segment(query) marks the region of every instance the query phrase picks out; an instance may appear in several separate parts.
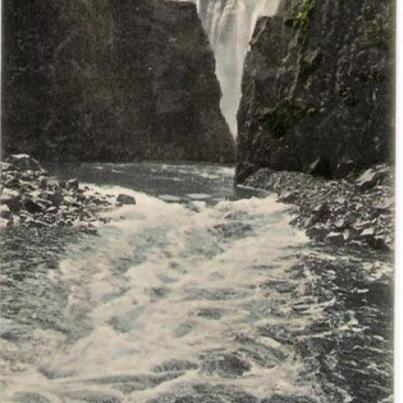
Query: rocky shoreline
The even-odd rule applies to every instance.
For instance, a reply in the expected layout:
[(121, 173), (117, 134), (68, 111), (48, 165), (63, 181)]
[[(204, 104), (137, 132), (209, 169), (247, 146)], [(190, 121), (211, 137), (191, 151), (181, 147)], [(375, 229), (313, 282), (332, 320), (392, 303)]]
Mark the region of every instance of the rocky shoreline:
[(108, 221), (99, 214), (108, 209), (126, 204), (135, 204), (136, 200), (132, 196), (121, 194), (117, 196), (111, 195), (103, 195), (88, 186), (81, 186), (77, 179), (72, 179), (65, 181), (49, 175), (46, 170), (42, 168), (38, 161), (25, 154), (16, 154), (8, 157), (1, 165), (0, 216), (0, 228), (22, 226), (39, 228), (60, 226), (71, 227), (83, 232), (96, 234), (95, 223)]
[(372, 167), (359, 175), (351, 175), (348, 179), (334, 180), (329, 180), (303, 173), (283, 171), (276, 172), (268, 168), (263, 168), (247, 178), (242, 184), (247, 186), (276, 192), (279, 196), (279, 201), (295, 205), (294, 216), (291, 222), (301, 228), (305, 229), (307, 235), (312, 239), (340, 246), (345, 245), (367, 245), (378, 250), (393, 251), (394, 225), (394, 197), (393, 192), (394, 176), (393, 169), (383, 164)]

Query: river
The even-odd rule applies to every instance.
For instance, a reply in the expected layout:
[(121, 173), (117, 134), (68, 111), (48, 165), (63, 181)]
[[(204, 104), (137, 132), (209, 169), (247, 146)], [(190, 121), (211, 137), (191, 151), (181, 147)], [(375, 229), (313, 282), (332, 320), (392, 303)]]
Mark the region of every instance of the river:
[(227, 166), (148, 164), (66, 164), (48, 167), (50, 171), (64, 177), (75, 177), (98, 188), (100, 192), (133, 194), (138, 202), (135, 206), (124, 206), (104, 213), (111, 221), (98, 226), (97, 234), (78, 234), (66, 228), (32, 230), (8, 229), (2, 232), (0, 389), (2, 393), (1, 402), (43, 403), (75, 402), (192, 403), (376, 402), (390, 401), (392, 372), (392, 315), (389, 282), (393, 267), (388, 256), (362, 249), (336, 248), (310, 242), (301, 231), (289, 224), (292, 212), (290, 206), (278, 203), (274, 194), (233, 187), (233, 169)]

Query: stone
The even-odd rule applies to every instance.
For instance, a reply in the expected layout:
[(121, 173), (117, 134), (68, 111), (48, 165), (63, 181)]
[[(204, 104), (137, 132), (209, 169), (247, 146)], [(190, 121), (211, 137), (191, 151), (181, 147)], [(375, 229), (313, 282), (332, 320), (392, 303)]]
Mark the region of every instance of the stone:
[(374, 187), (382, 181), (386, 176), (388, 172), (388, 170), (386, 166), (383, 166), (379, 167), (371, 168), (366, 171), (356, 180), (356, 184), (363, 190), (368, 190)]
[(119, 194), (117, 198), (117, 202), (123, 205), (135, 205), (136, 203), (136, 201), (134, 197), (126, 194)]
[(61, 192), (57, 187), (56, 189), (51, 191), (47, 191), (40, 193), (39, 197), (46, 200), (50, 201), (53, 205), (57, 206), (57, 207), (61, 205), (63, 201), (63, 196)]
[(45, 176), (41, 176), (38, 178), (39, 186), (42, 190), (46, 189), (48, 181), (47, 177)]
[(9, 156), (6, 160), (6, 162), (15, 168), (20, 171), (41, 171), (41, 167), (38, 161), (26, 154), (14, 154)]
[(330, 207), (328, 203), (324, 203), (316, 206), (313, 210), (314, 221), (317, 222), (325, 222), (329, 219), (331, 215), (331, 211)]
[(17, 188), (17, 189), (21, 187), (21, 180), (18, 178), (14, 176), (9, 177), (4, 180), (4, 186), (10, 188)]
[(330, 232), (327, 236), (326, 234), (325, 240), (329, 242), (338, 246), (339, 246), (343, 245), (345, 241), (343, 233), (335, 232)]
[(44, 207), (40, 205), (37, 201), (28, 196), (27, 196), (22, 199), (22, 207), (27, 211), (32, 214), (37, 213), (43, 212), (45, 209)]
[(225, 378), (235, 378), (242, 375), (246, 372), (250, 370), (250, 364), (243, 360), (239, 357), (233, 353), (214, 352), (208, 354), (204, 357), (202, 362), (201, 371), (206, 373), (215, 374)]
[(319, 224), (315, 224), (315, 225), (309, 228), (308, 228), (306, 232), (309, 237), (314, 239), (318, 241), (323, 241), (328, 233), (328, 231), (323, 226)]
[(21, 196), (18, 191), (13, 190), (5, 188), (4, 188), (0, 196), (0, 204), (4, 204), (7, 205), (9, 209), (13, 212), (17, 212), (21, 207)]
[(284, 203), (293, 203), (297, 200), (298, 196), (298, 193), (294, 191), (286, 191), (280, 195), (278, 200)]
[(77, 179), (71, 179), (66, 182), (66, 188), (70, 190), (77, 190), (79, 187), (79, 183)]
[(10, 218), (12, 213), (11, 212), (8, 206), (4, 204), (0, 205), (0, 217), (4, 219), (8, 219)]

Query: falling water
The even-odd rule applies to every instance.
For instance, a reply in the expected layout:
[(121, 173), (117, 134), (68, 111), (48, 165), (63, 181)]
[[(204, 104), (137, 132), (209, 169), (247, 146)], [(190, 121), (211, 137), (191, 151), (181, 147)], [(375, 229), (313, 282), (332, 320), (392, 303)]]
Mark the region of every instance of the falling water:
[(223, 94), (221, 102), (221, 108), (233, 134), (237, 134), (237, 122), (236, 117), (241, 95), (241, 83), (244, 60), (257, 19), (264, 15), (272, 15), (276, 10), (279, 0), (197, 0), (197, 6), (200, 17), (215, 52), (217, 65), (217, 76), (220, 82)]

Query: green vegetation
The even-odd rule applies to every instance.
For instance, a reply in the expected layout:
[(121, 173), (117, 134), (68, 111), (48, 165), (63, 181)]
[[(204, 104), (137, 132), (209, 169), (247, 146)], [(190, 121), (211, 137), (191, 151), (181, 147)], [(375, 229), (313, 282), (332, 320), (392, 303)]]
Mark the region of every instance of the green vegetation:
[(315, 3), (315, 0), (303, 0), (302, 3), (301, 9), (294, 18), (288, 18), (284, 20), (285, 25), (293, 27), (298, 33), (298, 45), (302, 51), (305, 47), (307, 42), (308, 36), (309, 21), (312, 14)]
[[(262, 119), (262, 125), (264, 129), (271, 133), (274, 137), (279, 138), (285, 135), (288, 130), (294, 126), (304, 117), (308, 114), (308, 109), (306, 108), (286, 100), (277, 104), (272, 108), (264, 112)], [(309, 110), (309, 115), (313, 112), (311, 107)]]

